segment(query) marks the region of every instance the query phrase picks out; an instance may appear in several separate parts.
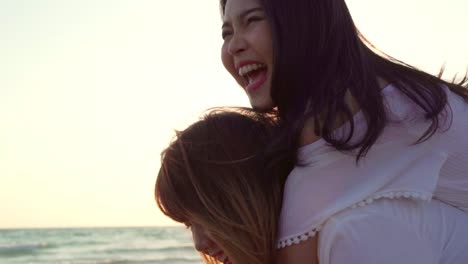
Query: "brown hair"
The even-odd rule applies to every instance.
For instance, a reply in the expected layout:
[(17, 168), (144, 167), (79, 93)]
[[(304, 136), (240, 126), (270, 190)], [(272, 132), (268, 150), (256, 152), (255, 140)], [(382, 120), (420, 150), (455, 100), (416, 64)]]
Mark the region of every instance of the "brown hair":
[[(265, 167), (266, 159), (263, 152), (270, 139), (275, 126), (273, 119), (246, 109), (229, 109), (219, 109), (210, 111), (200, 120), (177, 134), (176, 138), (162, 154), (161, 168), (158, 175), (155, 188), (155, 195), (157, 203), (162, 212), (177, 222), (186, 223), (197, 223), (209, 231), (212, 240), (221, 248), (234, 264), (245, 263), (274, 263), (277, 222), (280, 212), (282, 193), (282, 186), (287, 175), (292, 167), (292, 161), (284, 160), (269, 168)], [(206, 263), (217, 263), (217, 261), (205, 255)]]

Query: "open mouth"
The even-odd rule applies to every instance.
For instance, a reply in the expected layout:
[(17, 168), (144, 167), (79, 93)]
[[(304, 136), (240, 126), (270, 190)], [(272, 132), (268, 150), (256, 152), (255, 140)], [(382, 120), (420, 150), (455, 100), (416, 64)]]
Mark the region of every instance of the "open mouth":
[(224, 264), (232, 264), (232, 263), (229, 259), (228, 257), (223, 255), (224, 256), (218, 259), (218, 260), (222, 262)]
[(251, 64), (243, 66), (239, 68), (238, 73), (244, 80), (244, 87), (247, 92), (249, 92), (253, 91), (257, 89), (266, 81), (267, 77), (267, 71), (268, 73), (267, 67), (265, 64), (257, 63), (255, 64)]
[(219, 261), (225, 264), (232, 264), (232, 263), (229, 259), (224, 253), (223, 251), (220, 251), (216, 253), (211, 255), (211, 256), (215, 258)]

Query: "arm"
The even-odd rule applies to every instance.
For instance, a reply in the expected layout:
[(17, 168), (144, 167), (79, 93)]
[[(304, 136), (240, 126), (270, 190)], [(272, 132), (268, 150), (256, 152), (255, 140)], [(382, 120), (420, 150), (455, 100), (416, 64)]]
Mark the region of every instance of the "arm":
[(371, 216), (359, 217), (352, 219), (347, 219), (343, 222), (333, 222), (322, 230), (322, 235), (319, 246), (321, 264), (347, 264), (351, 263), (370, 264), (378, 263), (381, 264), (438, 264), (440, 258), (439, 254), (430, 241), (422, 235), (419, 231), (414, 229), (405, 223), (394, 219), (372, 215)]
[(278, 259), (277, 264), (292, 264), (290, 263), (299, 264), (318, 264), (317, 247), (318, 249), (318, 235), (314, 236), (316, 237), (312, 237), (305, 241), (301, 243), (286, 247), (278, 250)]
[(368, 264), (392, 264), (396, 263), (403, 264), (438, 264), (440, 258), (430, 241), (422, 238), (420, 234), (403, 223), (392, 219), (373, 215), (369, 217), (360, 217), (349, 219), (345, 219), (345, 221), (329, 221), (318, 237), (313, 237), (304, 242), (283, 248), (278, 251), (278, 259), (277, 264), (318, 264), (320, 259), (320, 264), (347, 264), (351, 263)]

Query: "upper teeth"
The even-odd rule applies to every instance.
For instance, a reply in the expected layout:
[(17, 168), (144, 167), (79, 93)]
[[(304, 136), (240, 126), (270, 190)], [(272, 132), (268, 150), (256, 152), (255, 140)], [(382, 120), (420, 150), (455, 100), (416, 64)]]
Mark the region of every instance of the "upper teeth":
[(239, 68), (238, 72), (240, 76), (244, 76), (250, 72), (258, 69), (263, 68), (266, 66), (262, 64), (248, 64), (250, 65), (246, 65)]

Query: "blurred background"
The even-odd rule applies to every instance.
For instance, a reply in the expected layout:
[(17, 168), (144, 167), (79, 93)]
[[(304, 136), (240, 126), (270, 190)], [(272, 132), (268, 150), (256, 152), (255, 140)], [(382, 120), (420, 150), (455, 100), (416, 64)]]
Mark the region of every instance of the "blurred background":
[[(196, 120), (203, 111), (214, 106), (235, 105), (248, 106), (247, 98), (224, 69), (220, 61), (221, 25), (218, 1), (98, 0), (0, 0), (0, 228), (69, 227), (164, 226), (175, 224), (160, 213), (154, 202), (153, 189), (159, 165), (160, 153), (167, 145), (174, 134), (174, 129), (182, 129)], [(357, 25), (367, 38), (386, 53), (436, 75), (442, 65), (446, 66), (446, 78), (450, 79), (456, 73), (465, 74), (468, 64), (468, 2), (464, 0), (395, 0), (391, 1), (371, 0), (347, 0)]]

